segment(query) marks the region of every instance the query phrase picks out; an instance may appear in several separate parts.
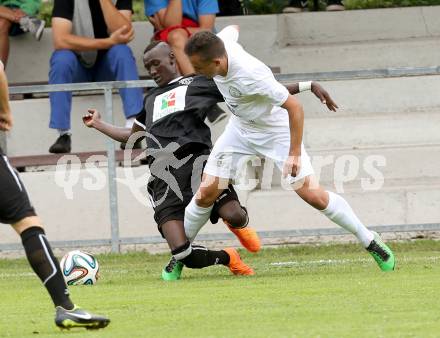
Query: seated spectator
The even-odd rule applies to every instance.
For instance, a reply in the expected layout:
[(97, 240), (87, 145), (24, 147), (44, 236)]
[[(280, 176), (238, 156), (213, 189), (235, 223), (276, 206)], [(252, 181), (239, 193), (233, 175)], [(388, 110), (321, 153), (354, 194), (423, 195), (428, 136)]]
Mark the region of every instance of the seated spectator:
[[(96, 0), (92, 1), (78, 0), (55, 0), (52, 17), (53, 42), (55, 50), (52, 55), (50, 62), (49, 84), (58, 84), (80, 82), (103, 81), (123, 81), (139, 79), (135, 61), (132, 51), (127, 45), (134, 37), (134, 31), (131, 24), (132, 8), (132, 0)], [(49, 152), (54, 153), (66, 153), (71, 151), (71, 125), (70, 121), (72, 94), (68, 92), (50, 93), (50, 103), (51, 109), (50, 128), (58, 130), (60, 135), (54, 144), (50, 147)], [(142, 110), (143, 102), (141, 88), (120, 89), (125, 116), (127, 120), (126, 126), (130, 128), (137, 113)]]
[[(187, 56), (184, 52), (184, 47), (189, 37), (193, 34), (199, 31), (206, 30), (212, 31), (214, 28), (216, 13), (220, 12), (217, 0), (144, 0), (146, 14), (155, 29), (155, 34), (153, 38), (158, 41), (163, 41), (168, 43), (171, 47), (176, 58), (180, 71), (184, 75), (194, 74), (194, 69)], [(209, 121), (214, 124), (224, 119), (227, 115), (223, 110), (216, 106), (214, 109), (210, 110), (207, 117)]]
[(41, 4), (41, 0), (0, 0), (0, 58), (6, 67), (9, 54), (9, 36), (14, 36), (22, 34), (25, 32), (29, 32), (38, 40), (40, 40), (44, 30), (45, 21), (37, 18), (35, 16), (39, 10)]
[(155, 28), (155, 32), (154, 39), (169, 43), (176, 57), (181, 73), (185, 75), (194, 73), (194, 69), (184, 51), (184, 47), (189, 37), (196, 32), (203, 30), (208, 30), (212, 31), (214, 28), (216, 14), (220, 11), (217, 0), (144, 0), (145, 8), (145, 13)]
[[(297, 13), (301, 12), (308, 11), (308, 0), (290, 0), (288, 6), (283, 9), (284, 14), (285, 13)], [(342, 0), (327, 0), (327, 5), (326, 10), (329, 11), (341, 11), (345, 10)]]

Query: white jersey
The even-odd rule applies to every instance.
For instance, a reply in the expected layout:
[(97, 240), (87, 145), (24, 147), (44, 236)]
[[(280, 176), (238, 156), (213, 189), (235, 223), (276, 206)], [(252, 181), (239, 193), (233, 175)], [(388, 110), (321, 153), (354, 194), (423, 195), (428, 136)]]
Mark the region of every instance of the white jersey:
[(231, 123), (238, 123), (242, 128), (259, 129), (276, 129), (289, 127), (289, 121), (287, 111), (281, 107), (286, 101), (289, 95), (288, 90), (275, 79), (271, 70), (263, 63), (245, 51), (231, 36), (231, 34), (222, 34), (222, 31), (218, 35), (224, 42), (228, 58), (228, 72), (226, 76), (215, 76), (214, 80), (226, 103), (229, 108), (234, 115), (231, 119)]

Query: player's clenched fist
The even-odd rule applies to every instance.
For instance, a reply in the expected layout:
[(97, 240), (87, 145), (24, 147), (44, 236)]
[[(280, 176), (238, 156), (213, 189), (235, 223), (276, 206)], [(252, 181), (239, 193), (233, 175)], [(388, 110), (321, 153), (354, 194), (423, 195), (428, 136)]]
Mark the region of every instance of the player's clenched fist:
[(101, 114), (95, 109), (88, 109), (88, 113), (82, 117), (83, 121), (83, 122), (87, 127), (91, 128), (95, 128), (97, 122), (101, 121)]
[(289, 175), (295, 177), (299, 174), (301, 167), (301, 156), (288, 156), (288, 157), (285, 162), (283, 168), (283, 177), (287, 177)]

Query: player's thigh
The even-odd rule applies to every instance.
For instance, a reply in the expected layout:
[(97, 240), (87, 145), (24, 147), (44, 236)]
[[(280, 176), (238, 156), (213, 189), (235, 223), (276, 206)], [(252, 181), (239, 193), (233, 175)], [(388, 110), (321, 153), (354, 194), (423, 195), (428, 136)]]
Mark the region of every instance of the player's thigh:
[(18, 233), (20, 233), (30, 226), (40, 226), (41, 223), (37, 217), (35, 211), (30, 202), (28, 195), (22, 182), (18, 174), (11, 166), (6, 156), (0, 155), (0, 223), (11, 224)]
[(223, 178), (211, 175), (204, 173), (202, 179), (200, 186), (195, 196), (198, 205), (202, 207), (208, 207), (214, 204), (216, 200), (225, 189), (227, 188), (230, 181), (229, 178)]

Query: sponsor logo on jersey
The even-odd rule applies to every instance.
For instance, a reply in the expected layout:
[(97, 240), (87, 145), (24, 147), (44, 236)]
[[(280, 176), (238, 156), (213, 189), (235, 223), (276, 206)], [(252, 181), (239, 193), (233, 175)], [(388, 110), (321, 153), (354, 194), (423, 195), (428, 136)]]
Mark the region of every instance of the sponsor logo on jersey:
[(175, 88), (160, 95), (156, 96), (154, 103), (153, 118), (153, 122), (154, 122), (168, 115), (185, 109), (185, 99), (188, 86), (180, 86)]

